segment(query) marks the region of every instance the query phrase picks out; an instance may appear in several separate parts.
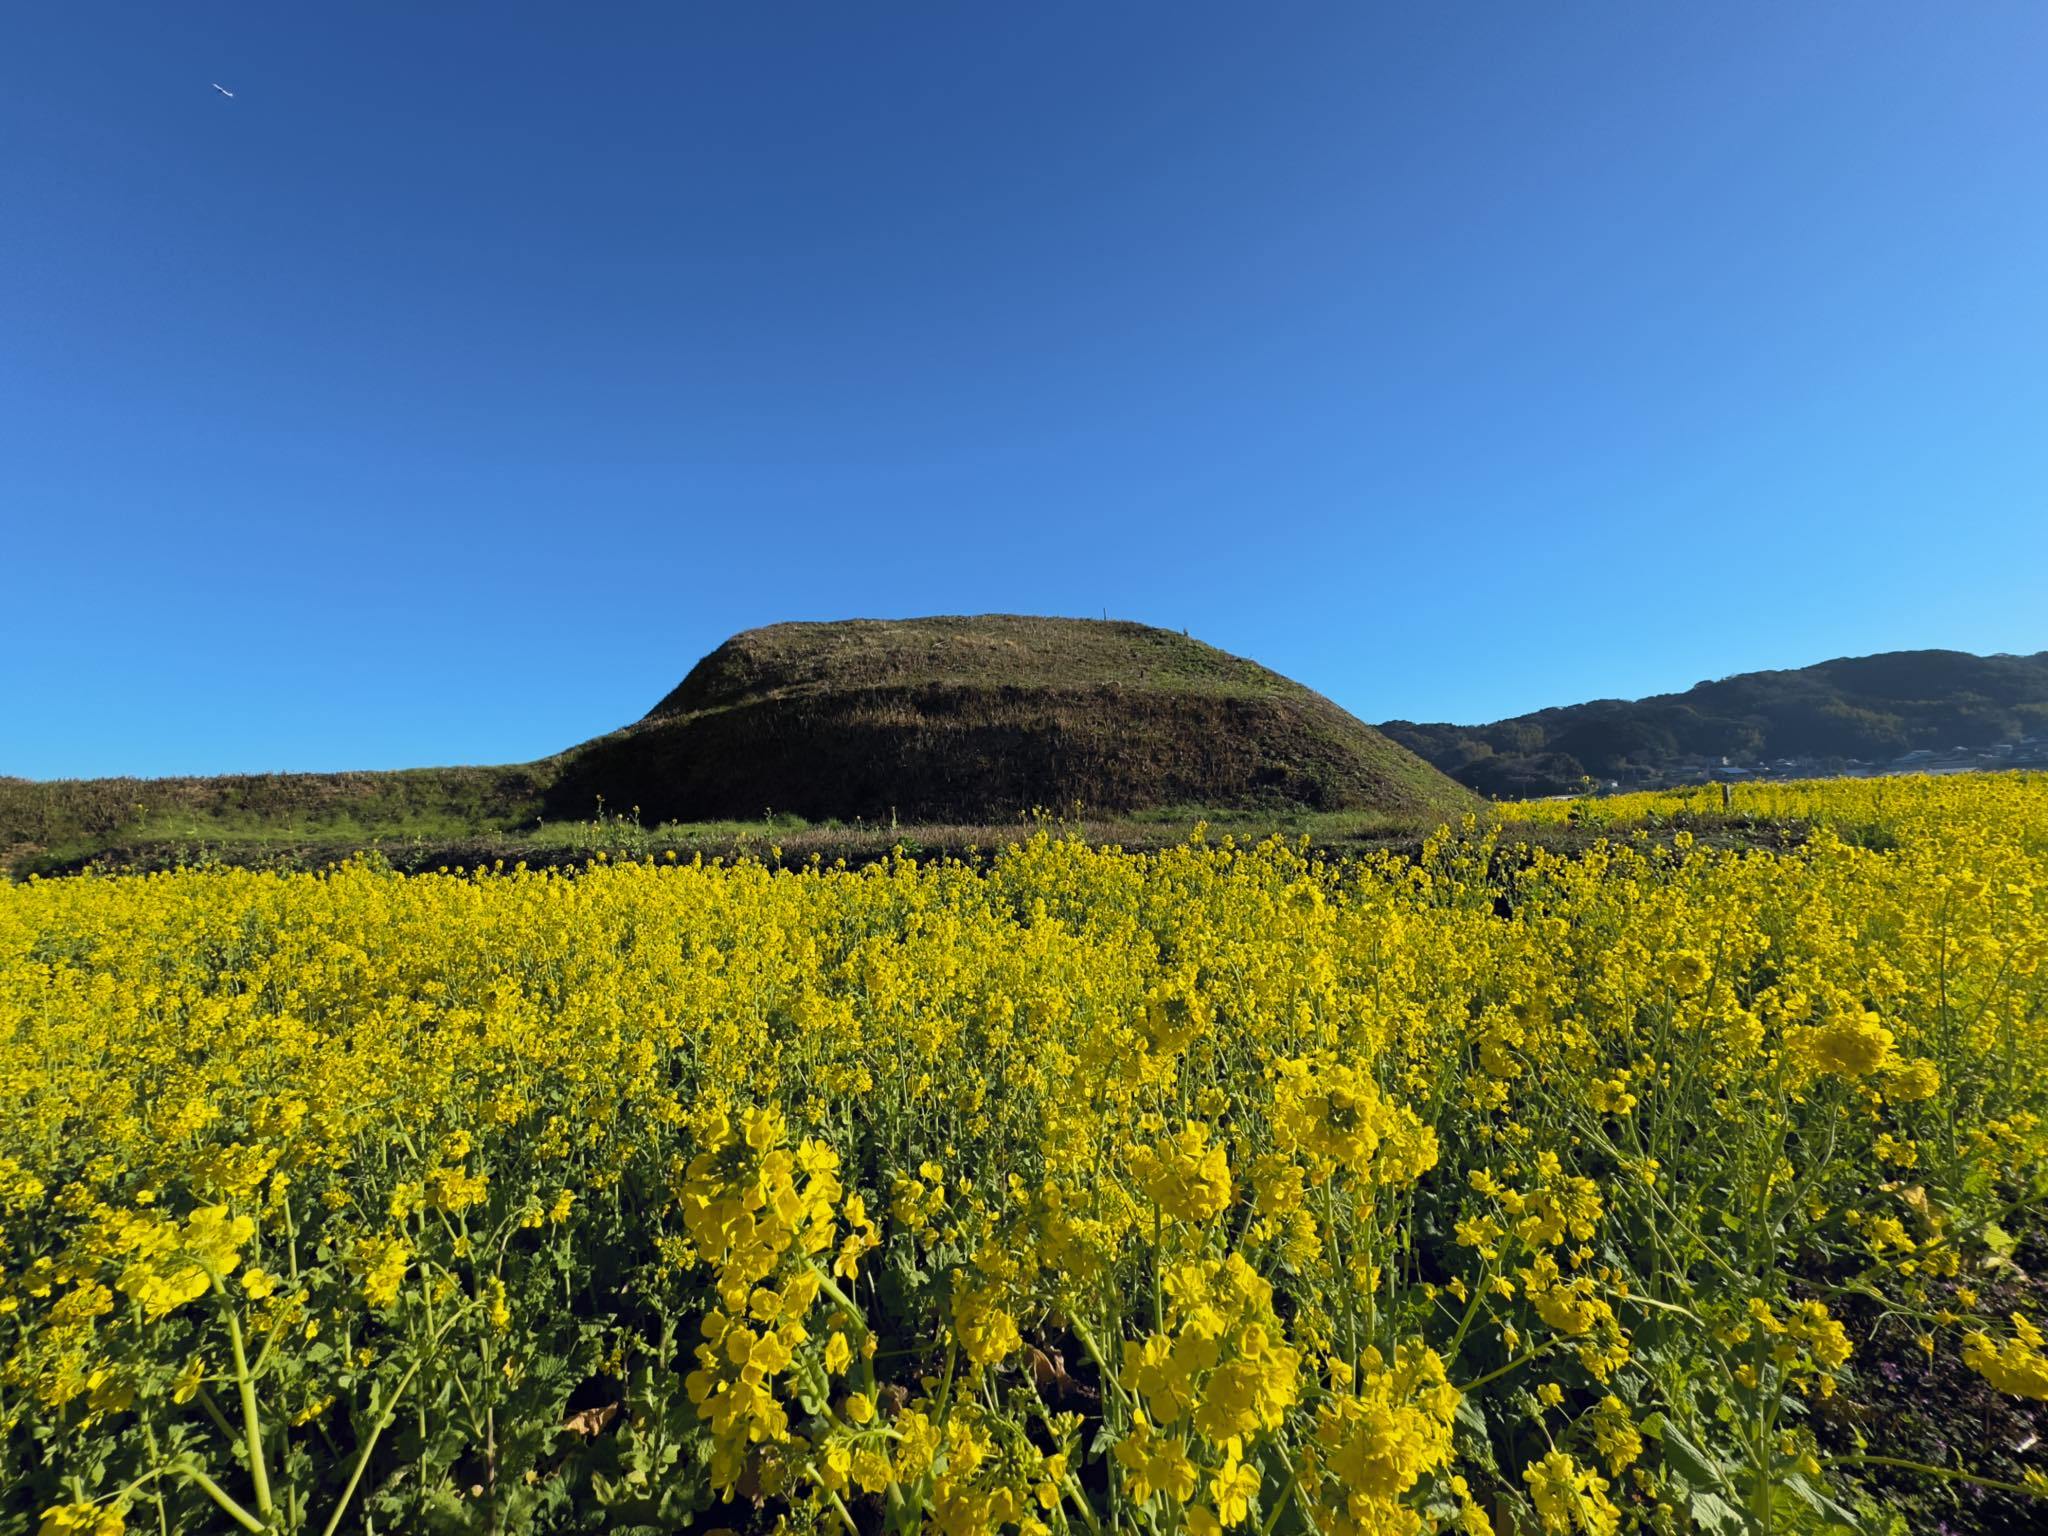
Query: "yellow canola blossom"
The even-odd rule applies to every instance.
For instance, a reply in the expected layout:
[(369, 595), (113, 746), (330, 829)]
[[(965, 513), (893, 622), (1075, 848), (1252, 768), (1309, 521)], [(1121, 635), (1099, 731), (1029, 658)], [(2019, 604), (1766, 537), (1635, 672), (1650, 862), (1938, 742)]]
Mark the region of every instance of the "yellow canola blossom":
[(2048, 1400), (2048, 1354), (2042, 1353), (2043, 1333), (2024, 1315), (2011, 1316), (2012, 1336), (2001, 1345), (1979, 1330), (1967, 1336), (1963, 1350), (1964, 1362), (1992, 1383), (2001, 1392), (2041, 1400)]
[[(2048, 1131), (2048, 778), (2022, 774), (1718, 790), (1501, 807), (1412, 848), (1336, 861), (1301, 843), (1209, 840), (1139, 855), (1040, 833), (977, 863), (892, 858), (865, 867), (609, 861), (577, 871), (478, 870), (404, 878), (368, 859), (313, 873), (212, 869), (0, 886), (0, 1531), (637, 1528), (917, 1534), (1611, 1532), (1687, 1529), (1707, 1464), (1734, 1508), (1787, 1510), (1860, 1497), (1827, 1417), (1888, 1354), (1947, 1350), (1997, 1391), (2048, 1400), (2048, 1355), (2032, 1318), (1984, 1315), (2041, 1233)], [(1860, 1418), (1872, 1455), (1926, 1459)]]
[(1210, 1128), (1191, 1120), (1183, 1130), (1153, 1146), (1133, 1146), (1128, 1155), (1132, 1175), (1148, 1197), (1172, 1217), (1183, 1220), (1200, 1221), (1221, 1213), (1231, 1201), (1232, 1183), (1225, 1148), (1210, 1141)]

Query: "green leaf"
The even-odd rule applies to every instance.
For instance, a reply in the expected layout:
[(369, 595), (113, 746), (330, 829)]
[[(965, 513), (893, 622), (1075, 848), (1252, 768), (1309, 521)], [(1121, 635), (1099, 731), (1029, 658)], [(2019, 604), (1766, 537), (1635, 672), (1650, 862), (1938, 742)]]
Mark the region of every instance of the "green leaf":
[(1691, 1516), (1698, 1529), (1716, 1536), (1743, 1536), (1753, 1530), (1753, 1523), (1741, 1510), (1716, 1493), (1702, 1491), (1691, 1494), (1689, 1504)]
[(1860, 1530), (1858, 1518), (1853, 1512), (1836, 1502), (1812, 1484), (1804, 1474), (1793, 1473), (1782, 1480), (1782, 1486), (1818, 1515), (1847, 1527), (1851, 1532)]
[(1661, 1439), (1666, 1463), (1694, 1489), (1728, 1491), (1729, 1485), (1720, 1463), (1667, 1420), (1662, 1425)]
[(1485, 1437), (1488, 1433), (1488, 1425), (1483, 1411), (1475, 1399), (1468, 1394), (1460, 1398), (1455, 1415), (1456, 1421), (1464, 1426), (1478, 1436)]

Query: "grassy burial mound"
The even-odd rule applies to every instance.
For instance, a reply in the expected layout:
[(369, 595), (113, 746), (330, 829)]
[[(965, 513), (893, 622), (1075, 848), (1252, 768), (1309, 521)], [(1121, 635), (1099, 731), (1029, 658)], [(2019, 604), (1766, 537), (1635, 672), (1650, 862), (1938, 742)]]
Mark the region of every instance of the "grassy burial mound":
[(810, 819), (1000, 820), (1034, 808), (1124, 811), (1177, 806), (1380, 810), (1400, 819), (1458, 814), (1473, 801), (1462, 787), (1318, 694), (1265, 668), (1173, 632), (1127, 622), (986, 616), (777, 625), (738, 634), (710, 654), (640, 722), (567, 753), (546, 799), (550, 816), (587, 816), (601, 794), (607, 807), (637, 806), (647, 820), (699, 821), (787, 811)]
[(669, 823), (666, 847), (716, 852), (767, 812), (823, 823), (806, 846), (828, 855), (888, 848), (896, 826), (920, 846), (984, 846), (1037, 807), (1071, 818), (1077, 806), (1106, 839), (1175, 841), (1196, 816), (1241, 812), (1274, 830), (1331, 812), (1346, 813), (1348, 835), (1422, 829), (1479, 803), (1465, 788), (1324, 698), (1264, 668), (1174, 633), (1127, 623), (1004, 617), (779, 625), (738, 634), (710, 654), (640, 722), (531, 764), (394, 771), (33, 782), (0, 776), (0, 873), (58, 872), (96, 861), (157, 867), (198, 857), (307, 866), (372, 847), (410, 867), (573, 856), (635, 824)]

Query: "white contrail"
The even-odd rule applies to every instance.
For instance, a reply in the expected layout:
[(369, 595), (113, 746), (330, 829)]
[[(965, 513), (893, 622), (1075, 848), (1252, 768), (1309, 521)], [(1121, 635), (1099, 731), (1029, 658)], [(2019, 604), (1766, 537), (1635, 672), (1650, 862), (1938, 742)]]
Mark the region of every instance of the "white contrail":
[(212, 88), (219, 92), (224, 96), (233, 99), (235, 93), (216, 82), (213, 84)]

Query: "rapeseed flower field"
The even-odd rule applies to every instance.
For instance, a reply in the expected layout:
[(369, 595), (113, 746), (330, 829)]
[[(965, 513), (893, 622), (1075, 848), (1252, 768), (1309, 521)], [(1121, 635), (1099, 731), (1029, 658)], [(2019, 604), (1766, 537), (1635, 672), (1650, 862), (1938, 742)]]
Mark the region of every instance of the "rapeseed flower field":
[[(596, 862), (572, 874), (497, 868), (405, 877), (360, 860), (317, 874), (212, 870), (27, 882), (0, 894), (0, 1532), (933, 1531), (951, 1533), (1567, 1533), (1887, 1530), (1884, 1487), (1985, 1488), (2048, 1521), (2048, 1479), (1889, 1441), (1885, 1421), (1841, 1411), (1872, 1364), (1957, 1373), (2016, 1403), (2048, 1400), (2048, 1352), (2024, 1271), (2048, 1249), (2048, 777), (2008, 776), (1802, 785), (1529, 805), (1438, 833), (1415, 855), (1325, 861), (1300, 844), (1207, 841), (1145, 856), (1038, 835), (985, 862), (838, 867)], [(1724, 814), (1786, 823), (1781, 847), (1724, 847), (1710, 832)], [(1545, 852), (1527, 826), (1572, 820), (1587, 846)]]

